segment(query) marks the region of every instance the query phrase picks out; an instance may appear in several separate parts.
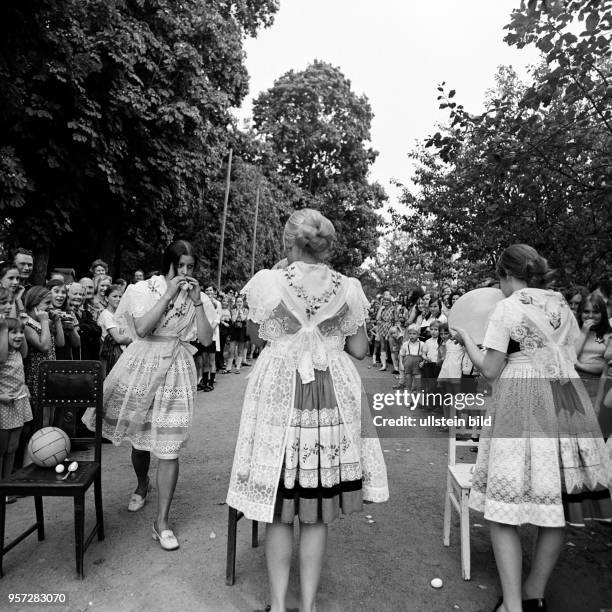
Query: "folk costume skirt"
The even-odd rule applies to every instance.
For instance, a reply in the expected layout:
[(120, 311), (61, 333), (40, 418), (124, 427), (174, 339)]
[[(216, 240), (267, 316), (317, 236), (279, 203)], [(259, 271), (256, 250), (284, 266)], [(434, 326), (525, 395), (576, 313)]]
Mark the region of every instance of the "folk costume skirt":
[(510, 357), (501, 376), (494, 385), (490, 408), (486, 414), (492, 418), (492, 425), (482, 430), (470, 497), (470, 507), (484, 513), (485, 518), (493, 522), (515, 525), (526, 523), (544, 527), (564, 527), (566, 522), (581, 526), (587, 519), (612, 520), (612, 502), (610, 496), (609, 459), (597, 420), (587, 392), (579, 379), (556, 381), (538, 378), (528, 356), (515, 352)]
[(343, 514), (362, 511), (362, 490), (361, 467), (359, 457), (354, 455), (355, 445), (347, 444), (347, 433), (338, 406), (329, 370), (315, 370), (315, 380), (303, 385), (300, 375), (296, 373), (295, 397), (274, 511), (275, 518), (285, 523), (293, 523), (296, 516), (304, 523), (329, 523)]

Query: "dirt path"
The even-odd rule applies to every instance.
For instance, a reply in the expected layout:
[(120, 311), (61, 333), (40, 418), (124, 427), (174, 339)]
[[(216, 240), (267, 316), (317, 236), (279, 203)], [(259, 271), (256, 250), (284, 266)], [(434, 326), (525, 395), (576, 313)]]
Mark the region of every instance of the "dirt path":
[[(248, 368), (239, 375), (223, 375), (214, 393), (200, 393), (192, 443), (181, 458), (181, 472), (171, 517), (182, 546), (178, 552), (164, 552), (151, 540), (150, 529), (154, 514), (155, 490), (142, 512), (128, 514), (126, 505), (134, 485), (128, 447), (104, 446), (104, 508), (107, 536), (104, 542), (93, 541), (85, 557), (85, 581), (77, 580), (74, 570), (73, 510), (70, 499), (48, 500), (45, 505), (47, 539), (39, 544), (33, 536), (5, 556), (5, 578), (0, 581), (0, 609), (15, 610), (27, 608), (8, 604), (8, 593), (66, 591), (69, 596), (68, 610), (246, 612), (264, 606), (268, 592), (262, 547), (251, 549), (249, 527), (245, 520), (239, 525), (236, 585), (224, 586), (227, 509), (224, 502)], [(442, 544), (442, 523), (446, 462), (446, 439), (442, 433), (434, 439), (383, 439), (392, 496), (387, 504), (367, 506), (365, 513), (341, 519), (330, 529), (329, 544), (320, 591), (319, 612), (348, 612), (367, 610), (407, 612), (460, 610), (474, 612), (491, 610), (499, 591), (488, 531), (481, 516), (472, 514), (472, 581), (461, 580), (457, 521), (453, 522), (452, 545), (446, 549)], [(555, 612), (593, 612), (612, 607), (612, 526), (596, 525), (590, 530), (568, 530), (565, 549), (550, 586), (549, 609)], [(7, 508), (7, 538), (34, 519), (33, 500), (22, 499)], [(363, 376), (391, 379), (391, 375), (366, 370), (366, 364), (358, 364)], [(442, 577), (445, 586), (437, 591), (429, 585), (433, 577)], [(92, 495), (86, 503), (90, 521), (94, 512)], [(290, 591), (297, 594), (298, 582), (293, 572)], [(525, 529), (526, 551), (533, 532)]]

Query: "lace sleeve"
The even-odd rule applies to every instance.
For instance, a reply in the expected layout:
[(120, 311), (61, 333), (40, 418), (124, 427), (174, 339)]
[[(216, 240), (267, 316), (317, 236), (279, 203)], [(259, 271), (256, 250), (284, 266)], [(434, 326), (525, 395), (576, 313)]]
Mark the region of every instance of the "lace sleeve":
[(277, 283), (278, 275), (275, 271), (269, 270), (259, 270), (249, 281), (240, 292), (246, 296), (249, 311), (248, 312), (248, 319), (255, 323), (260, 324), (270, 317), (271, 313), (281, 301), (281, 297), (279, 292)]
[(482, 344), (486, 348), (496, 350), (507, 354), (510, 337), (510, 333), (506, 318), (506, 309), (505, 300), (501, 300), (496, 306), (489, 318), (484, 339)]
[(347, 294), (347, 300), (348, 310), (342, 324), (342, 330), (345, 336), (354, 335), (360, 327), (364, 325), (369, 312), (369, 303), (358, 280), (354, 278), (349, 278), (348, 281), (350, 284)]

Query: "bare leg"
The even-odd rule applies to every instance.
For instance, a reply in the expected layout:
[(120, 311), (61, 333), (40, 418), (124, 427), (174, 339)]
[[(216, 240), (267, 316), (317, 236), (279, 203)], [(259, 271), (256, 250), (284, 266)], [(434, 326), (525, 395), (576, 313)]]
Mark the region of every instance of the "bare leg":
[(522, 612), (521, 580), (522, 564), (522, 550), (519, 535), (516, 526), (491, 522), (490, 527), (492, 543), (501, 584), (504, 604), (502, 609), (508, 612)]
[(149, 451), (144, 451), (132, 448), (131, 458), (133, 467), (137, 477), (138, 481), (137, 487), (135, 493), (143, 497), (147, 496), (148, 486), (148, 474), (150, 463), (150, 455)]
[(8, 445), (6, 453), (4, 456), (4, 462), (0, 474), (2, 478), (8, 478), (12, 473), (14, 464), (15, 456), (19, 443), (20, 435), (22, 428), (14, 428), (9, 431)]
[(554, 528), (547, 528), (539, 527), (538, 532), (534, 555), (532, 560), (530, 572), (525, 581), (523, 587), (523, 595), (525, 599), (530, 599), (543, 598), (548, 581), (563, 547), (565, 532), (564, 527)]
[(315, 612), (316, 604), (316, 599), (321, 571), (325, 550), (328, 530), (326, 524), (321, 522), (314, 524), (300, 523), (299, 557), (300, 563), (300, 612)]
[(397, 370), (399, 369), (398, 360), (398, 353), (396, 352), (392, 352), (391, 355), (393, 370)]
[(265, 551), (270, 591), (270, 598), (271, 612), (285, 612), (285, 603), (288, 586), (293, 544), (293, 525), (286, 524), (277, 521), (267, 525), (265, 544)]
[(179, 474), (179, 464), (178, 459), (160, 459), (158, 462), (157, 479), (158, 497), (158, 509), (156, 526), (159, 533), (164, 530), (169, 529), (168, 519), (169, 511)]
[(380, 370), (382, 371), (386, 370), (387, 362), (387, 356), (386, 352), (381, 349), (380, 357), (381, 359), (381, 365)]

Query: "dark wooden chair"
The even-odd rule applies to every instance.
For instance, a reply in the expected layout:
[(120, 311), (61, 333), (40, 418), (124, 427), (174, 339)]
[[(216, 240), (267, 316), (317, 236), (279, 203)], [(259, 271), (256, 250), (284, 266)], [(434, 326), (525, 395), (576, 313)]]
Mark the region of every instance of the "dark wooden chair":
[[(31, 464), (15, 472), (7, 479), (0, 481), (0, 577), (3, 577), (2, 561), (4, 555), (29, 535), (37, 531), (39, 541), (44, 540), (43, 496), (74, 497), (76, 566), (77, 574), (83, 579), (83, 554), (97, 533), (98, 540), (104, 540), (101, 479), (102, 379), (100, 361), (46, 361), (41, 364), (38, 385), (38, 405), (35, 409), (34, 426), (36, 431), (42, 426), (43, 408), (54, 410), (53, 424), (63, 429), (71, 437), (72, 451), (84, 446), (93, 447), (93, 460), (78, 460), (78, 469), (64, 481), (52, 468), (44, 468)], [(4, 546), (6, 509), (5, 500), (7, 495), (34, 496), (36, 522), (8, 544)], [(84, 500), (86, 492), (93, 483), (96, 523), (86, 539), (84, 533)], [(81, 415), (87, 407), (96, 407), (96, 430), (94, 438), (78, 438)]]
[[(229, 506), (228, 523), (227, 554), (226, 571), (226, 585), (231, 586), (235, 584), (236, 548), (237, 522), (243, 517), (243, 513)], [(258, 546), (258, 521), (252, 521), (251, 544), (253, 548)]]

